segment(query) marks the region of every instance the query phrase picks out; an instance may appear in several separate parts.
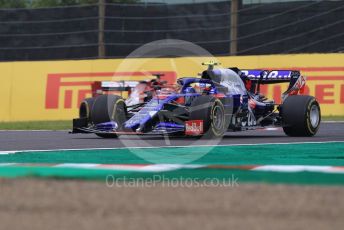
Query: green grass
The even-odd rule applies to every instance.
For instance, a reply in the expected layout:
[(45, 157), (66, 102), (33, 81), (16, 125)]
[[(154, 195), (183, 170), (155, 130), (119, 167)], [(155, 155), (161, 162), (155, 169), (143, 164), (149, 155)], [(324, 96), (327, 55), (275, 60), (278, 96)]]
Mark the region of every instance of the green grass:
[(10, 122), (0, 122), (0, 130), (65, 130), (72, 129), (72, 122), (73, 121), (70, 120), (66, 121), (30, 121)]
[(322, 121), (344, 121), (344, 116), (324, 116), (323, 118), (322, 116)]
[[(66, 121), (31, 121), (11, 122), (0, 122), (0, 130), (65, 130), (72, 129), (72, 123), (71, 119)], [(322, 121), (344, 121), (344, 116), (324, 116), (323, 118), (322, 116)]]

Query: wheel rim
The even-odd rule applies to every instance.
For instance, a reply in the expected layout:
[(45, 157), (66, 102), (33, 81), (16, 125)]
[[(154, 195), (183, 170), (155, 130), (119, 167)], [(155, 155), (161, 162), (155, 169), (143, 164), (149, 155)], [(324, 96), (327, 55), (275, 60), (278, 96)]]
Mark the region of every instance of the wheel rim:
[(214, 108), (213, 113), (213, 124), (215, 129), (220, 130), (222, 129), (223, 125), (223, 121), (224, 115), (222, 110), (220, 106), (216, 105)]
[(311, 107), (310, 114), (310, 121), (313, 128), (316, 128), (318, 126), (320, 118), (320, 115), (318, 106), (314, 105)]

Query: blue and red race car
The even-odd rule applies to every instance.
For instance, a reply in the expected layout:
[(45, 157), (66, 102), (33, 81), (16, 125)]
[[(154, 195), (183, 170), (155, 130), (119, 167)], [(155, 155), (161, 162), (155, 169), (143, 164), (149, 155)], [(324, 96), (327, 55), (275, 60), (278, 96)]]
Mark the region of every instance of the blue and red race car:
[[(240, 131), (256, 129), (264, 127), (283, 127), (284, 132), (289, 136), (314, 136), (318, 131), (321, 119), (320, 107), (314, 96), (302, 95), (306, 81), (299, 71), (285, 70), (241, 70), (237, 68), (215, 68), (219, 63), (209, 62), (203, 64), (208, 66), (207, 70), (203, 71), (201, 77), (186, 77), (178, 79), (176, 85), (154, 88), (154, 94), (137, 103), (127, 103), (121, 96), (105, 94), (86, 99), (80, 105), (80, 117), (73, 120), (73, 133), (93, 133), (104, 138), (114, 138), (122, 134), (147, 134), (193, 136), (204, 136), (208, 138), (218, 138), (230, 131)], [(284, 83), (289, 83), (288, 90), (282, 94), (282, 103), (278, 104), (260, 94), (260, 85), (267, 84)]]

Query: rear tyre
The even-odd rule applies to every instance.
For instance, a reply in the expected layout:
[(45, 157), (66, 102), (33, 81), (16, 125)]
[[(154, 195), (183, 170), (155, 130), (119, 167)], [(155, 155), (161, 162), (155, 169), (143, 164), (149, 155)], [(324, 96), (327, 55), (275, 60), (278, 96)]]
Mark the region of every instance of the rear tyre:
[(89, 123), (91, 120), (91, 112), (95, 99), (96, 98), (85, 98), (81, 103), (79, 109), (79, 118), (86, 118)]
[(219, 99), (206, 95), (208, 96), (201, 96), (194, 99), (191, 104), (190, 109), (190, 115), (189, 120), (203, 120), (203, 133), (206, 138), (218, 138), (223, 136), (228, 127), (229, 122), (225, 114), (225, 109), (222, 103)]
[[(119, 96), (113, 95), (102, 95), (97, 97), (96, 96), (91, 112), (91, 119), (93, 124), (98, 124), (112, 121), (116, 122), (120, 130), (123, 127), (124, 123), (127, 119), (126, 117), (127, 113), (125, 102), (123, 98)], [(116, 138), (119, 136), (115, 134), (99, 133), (98, 132), (97, 136), (104, 138)]]
[(282, 105), (281, 110), (281, 114), (283, 122), (283, 129), (286, 135), (291, 136), (303, 136), (305, 137), (314, 136), (317, 132), (319, 128), (321, 120), (321, 113), (319, 104), (314, 97), (310, 96), (302, 95), (294, 95), (286, 98), (286, 99)]

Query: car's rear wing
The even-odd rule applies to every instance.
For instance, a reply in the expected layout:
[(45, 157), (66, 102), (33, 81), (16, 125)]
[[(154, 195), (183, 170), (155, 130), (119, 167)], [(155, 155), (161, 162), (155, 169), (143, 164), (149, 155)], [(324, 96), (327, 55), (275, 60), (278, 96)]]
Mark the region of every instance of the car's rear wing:
[(96, 97), (97, 95), (101, 95), (105, 93), (107, 94), (111, 94), (120, 95), (125, 97), (127, 97), (121, 93), (129, 92), (128, 93), (138, 84), (139, 84), (139, 81), (96, 81), (91, 84), (92, 91), (92, 97)]
[(250, 91), (254, 93), (259, 93), (261, 84), (269, 84), (282, 83), (284, 82), (289, 83), (288, 89), (282, 94), (282, 101), (284, 101), (288, 96), (292, 95), (303, 94), (306, 82), (305, 77), (301, 75), (300, 71), (290, 70), (273, 70), (269, 71), (265, 70), (242, 70), (242, 77), (254, 82), (255, 82), (252, 89), (252, 85)]
[(286, 82), (291, 82), (292, 79), (297, 79), (301, 76), (300, 71), (288, 70), (270, 70), (272, 71), (264, 70), (241, 70), (241, 71), (245, 77), (246, 76), (249, 80), (256, 81), (257, 81), (261, 84), (270, 84)]
[(101, 88), (104, 90), (111, 90), (126, 91), (130, 88), (132, 88), (136, 87), (139, 83), (139, 81), (104, 81), (102, 82), (101, 83)]

